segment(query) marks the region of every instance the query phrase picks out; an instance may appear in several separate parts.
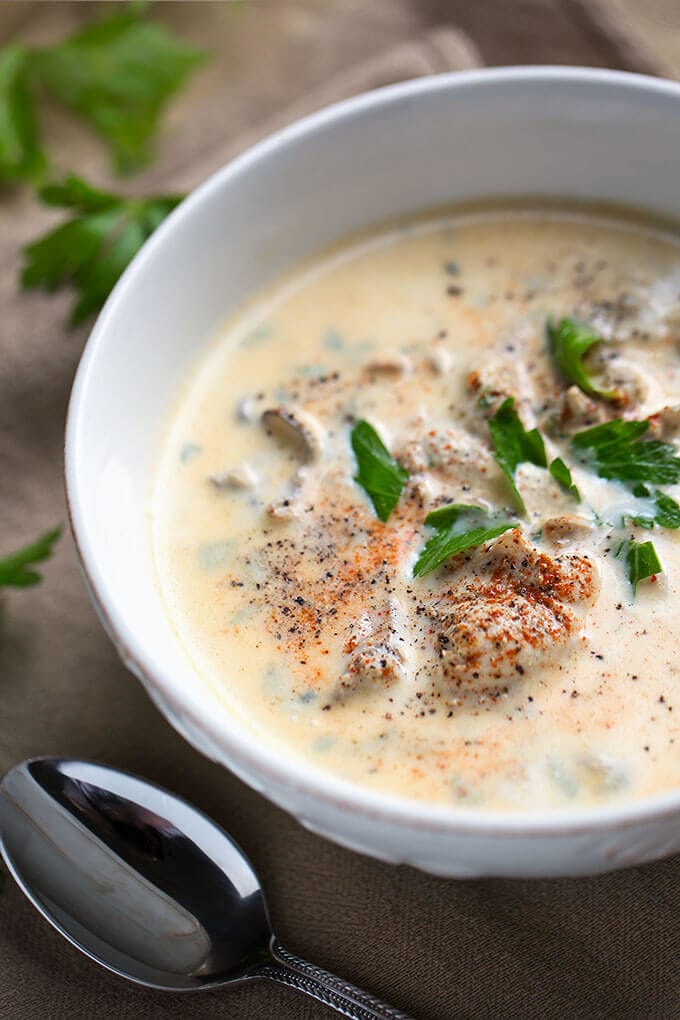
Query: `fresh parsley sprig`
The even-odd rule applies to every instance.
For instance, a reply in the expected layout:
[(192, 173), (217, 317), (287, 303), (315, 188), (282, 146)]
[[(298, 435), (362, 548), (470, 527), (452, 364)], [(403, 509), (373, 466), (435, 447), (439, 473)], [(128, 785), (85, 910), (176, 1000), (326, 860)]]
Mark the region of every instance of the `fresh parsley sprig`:
[(659, 485), (680, 482), (680, 459), (674, 446), (663, 441), (642, 438), (649, 429), (649, 421), (629, 421), (621, 419), (616, 419), (575, 434), (572, 438), (572, 446), (585, 462), (590, 464), (603, 479)]
[(522, 514), (526, 513), (525, 505), (515, 482), (515, 474), (518, 466), (524, 462), (532, 463), (540, 467), (547, 468), (547, 460), (544, 442), (537, 428), (526, 431), (516, 411), (514, 397), (508, 397), (501, 405), (496, 413), (488, 422), (496, 461), (508, 480), (518, 507)]
[(664, 571), (655, 548), (651, 541), (640, 543), (633, 540), (629, 540), (622, 543), (617, 551), (616, 555), (625, 559), (628, 571), (628, 577), (633, 589), (633, 593), (636, 594), (639, 582)]
[(550, 350), (557, 366), (564, 377), (570, 382), (575, 384), (587, 395), (608, 400), (617, 399), (617, 391), (598, 388), (589, 375), (583, 361), (584, 357), (591, 348), (604, 340), (590, 325), (565, 316), (557, 324), (549, 319), (546, 328)]
[(59, 45), (32, 54), (35, 71), (42, 85), (58, 100), (85, 120), (110, 146), (118, 172), (128, 173), (149, 161), (151, 144), (156, 133), (160, 117), (169, 100), (193, 70), (205, 59), (205, 53), (176, 38), (163, 23), (142, 19), (132, 10), (95, 23)]
[(41, 575), (37, 570), (31, 569), (35, 564), (45, 561), (52, 555), (53, 548), (61, 533), (61, 528), (56, 528), (44, 534), (36, 540), (4, 558), (0, 558), (0, 587), (27, 587), (35, 585), (41, 581)]
[(413, 568), (413, 576), (423, 576), (430, 573), (448, 559), (454, 555), (485, 543), (499, 536), (509, 529), (516, 527), (517, 523), (497, 514), (493, 515), (476, 505), (460, 504), (450, 504), (431, 511), (425, 519), (425, 524), (435, 529), (435, 533), (428, 539)]
[(41, 287), (51, 292), (65, 283), (72, 283), (79, 296), (71, 312), (70, 323), (75, 326), (100, 308), (125, 268), (153, 231), (181, 200), (182, 196), (173, 195), (134, 199), (96, 189), (72, 174), (61, 184), (52, 184), (40, 190), (40, 197), (47, 204), (72, 210), (74, 214), (70, 219), (26, 247), (21, 282), (24, 288)]
[(385, 523), (399, 500), (404, 486), (409, 476), (408, 471), (393, 458), (385, 446), (374, 428), (367, 422), (361, 419), (351, 430), (351, 444), (356, 459), (358, 470), (355, 480), (365, 491), (371, 500), (377, 516)]
[(0, 50), (0, 182), (11, 183), (20, 180), (35, 180), (44, 169), (46, 161), (40, 147), (38, 129), (33, 100), (34, 80), (27, 49), (18, 43), (12, 43)]
[(44, 91), (79, 116), (102, 137), (111, 150), (117, 171), (126, 172), (139, 168), (148, 161), (161, 116), (169, 100), (190, 74), (206, 57), (205, 53), (177, 38), (161, 23), (141, 18), (138, 11), (130, 10), (90, 25), (69, 39), (48, 48), (30, 50), (15, 42), (0, 50), (0, 182), (11, 183), (20, 180), (34, 181), (47, 164), (41, 149), (37, 107), (38, 96)]

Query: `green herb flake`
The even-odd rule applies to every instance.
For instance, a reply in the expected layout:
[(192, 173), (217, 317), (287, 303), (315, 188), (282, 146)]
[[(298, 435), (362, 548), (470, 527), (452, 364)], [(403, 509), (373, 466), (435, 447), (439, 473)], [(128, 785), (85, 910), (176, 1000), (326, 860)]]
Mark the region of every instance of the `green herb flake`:
[(144, 20), (133, 10), (96, 22), (59, 45), (35, 52), (31, 59), (40, 81), (52, 95), (87, 121), (110, 146), (119, 172), (128, 172), (138, 168), (149, 161), (151, 144), (161, 115), (170, 97), (177, 91), (191, 71), (204, 60), (205, 54), (177, 38), (161, 23)]
[(569, 468), (562, 459), (558, 457), (553, 460), (549, 466), (549, 472), (562, 488), (570, 494), (574, 498), (576, 502), (580, 502), (581, 497), (579, 491), (572, 478), (571, 472)]
[(343, 350), (346, 346), (345, 341), (341, 333), (333, 327), (329, 327), (326, 331), (323, 337), (322, 342), (325, 347), (330, 350), (337, 351)]
[[(652, 514), (631, 515), (628, 519), (639, 526), (650, 529), (657, 525), (664, 528), (673, 529), (680, 529), (680, 505), (669, 496), (656, 489), (654, 493), (654, 508)], [(634, 495), (649, 497), (651, 493), (643, 487), (636, 487)]]
[(36, 564), (46, 560), (52, 555), (53, 547), (61, 533), (61, 528), (56, 528), (44, 534), (35, 541), (4, 558), (0, 558), (0, 587), (27, 587), (32, 586), (40, 582), (42, 578), (39, 572), (30, 568)]
[(19, 43), (12, 43), (0, 50), (0, 182), (11, 183), (20, 180), (29, 180), (37, 176), (44, 168), (45, 160), (39, 146), (37, 121), (35, 113), (33, 84), (28, 51)]
[(499, 536), (508, 530), (517, 526), (516, 522), (487, 513), (484, 509), (476, 505), (458, 504), (450, 504), (430, 512), (425, 519), (425, 524), (435, 529), (435, 534), (428, 539), (413, 568), (413, 576), (423, 576), (431, 572), (452, 556), (464, 551), (483, 544)]
[(537, 429), (526, 431), (514, 407), (514, 398), (509, 397), (502, 404), (494, 417), (489, 419), (488, 424), (494, 448), (494, 457), (509, 481), (514, 496), (521, 513), (526, 513), (526, 508), (515, 482), (515, 473), (518, 466), (525, 461), (544, 468), (548, 466), (543, 438)]
[(182, 446), (179, 456), (180, 462), (184, 464), (192, 462), (202, 451), (202, 447), (194, 443), (189, 441)]
[(73, 217), (24, 248), (24, 267), (20, 278), (24, 288), (41, 287), (51, 292), (67, 283), (73, 284), (79, 296), (70, 316), (71, 326), (80, 323), (101, 307), (124, 270), (154, 230), (181, 200), (183, 196), (157, 196), (140, 199), (130, 199), (93, 188), (80, 178), (72, 175), (62, 184), (48, 185), (38, 193), (44, 203), (73, 210)]
[(550, 350), (557, 366), (564, 377), (570, 382), (575, 384), (587, 395), (608, 400), (615, 399), (618, 395), (616, 391), (599, 389), (589, 376), (583, 363), (584, 356), (596, 344), (602, 342), (603, 338), (587, 324), (565, 316), (557, 324), (549, 320), (546, 328)]
[(365, 491), (371, 500), (377, 515), (383, 522), (387, 521), (398, 501), (404, 486), (409, 476), (407, 471), (393, 458), (374, 429), (368, 422), (361, 420), (351, 430), (351, 444), (356, 459), (358, 470), (355, 480)]
[(631, 540), (622, 543), (616, 555), (624, 558), (627, 566), (629, 579), (635, 595), (639, 582), (663, 572), (663, 568), (652, 541), (640, 543)]
[(680, 506), (677, 502), (667, 495), (657, 490), (655, 494), (656, 508), (655, 523), (661, 527), (671, 529), (676, 529), (680, 528)]
[(598, 474), (605, 479), (646, 484), (672, 484), (680, 481), (680, 460), (674, 445), (656, 440), (641, 439), (649, 428), (649, 421), (630, 421), (616, 419), (610, 422), (595, 426), (572, 436), (572, 445), (575, 451), (586, 455)]

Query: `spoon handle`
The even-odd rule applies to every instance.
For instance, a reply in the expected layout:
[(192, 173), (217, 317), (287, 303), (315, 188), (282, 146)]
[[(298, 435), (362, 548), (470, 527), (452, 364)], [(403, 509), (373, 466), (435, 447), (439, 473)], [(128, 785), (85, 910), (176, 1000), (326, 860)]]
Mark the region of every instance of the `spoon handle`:
[(406, 1014), (389, 1006), (346, 981), (296, 956), (284, 948), (277, 940), (273, 939), (270, 948), (275, 961), (258, 969), (258, 975), (297, 989), (330, 1007), (351, 1020), (412, 1020)]

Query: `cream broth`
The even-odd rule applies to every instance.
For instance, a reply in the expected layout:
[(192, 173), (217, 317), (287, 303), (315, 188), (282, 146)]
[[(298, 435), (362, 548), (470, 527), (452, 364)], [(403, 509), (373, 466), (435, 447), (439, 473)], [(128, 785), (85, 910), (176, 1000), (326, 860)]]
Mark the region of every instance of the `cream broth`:
[[(230, 320), (186, 387), (167, 433), (153, 491), (152, 525), (159, 580), (168, 612), (199, 677), (261, 741), (360, 785), (411, 798), (519, 811), (636, 798), (672, 789), (680, 781), (680, 639), (676, 623), (680, 595), (680, 530), (640, 527), (628, 518), (653, 513), (653, 496), (632, 495), (632, 486), (604, 478), (570, 446), (573, 433), (614, 418), (651, 420), (648, 434), (673, 445), (680, 422), (680, 245), (673, 233), (587, 211), (505, 209), (452, 214), (356, 239), (274, 288)], [(425, 576), (413, 577), (413, 567), (433, 529), (423, 523), (428, 512), (453, 501), (504, 514), (516, 526), (496, 539), (451, 557)], [(549, 462), (559, 456), (570, 466), (580, 503), (540, 465), (522, 462), (514, 477), (527, 511), (522, 516), (508, 480), (494, 458), (489, 421), (510, 396), (526, 430), (540, 429)], [(380, 521), (358, 475), (350, 435), (358, 420), (367, 420), (409, 478), (387, 522)], [(588, 395), (561, 375), (546, 342), (546, 322), (568, 316), (589, 323), (602, 338), (583, 361), (610, 399)], [(664, 570), (631, 587), (623, 542), (652, 540)], [(680, 487), (671, 483), (662, 490), (677, 501)]]

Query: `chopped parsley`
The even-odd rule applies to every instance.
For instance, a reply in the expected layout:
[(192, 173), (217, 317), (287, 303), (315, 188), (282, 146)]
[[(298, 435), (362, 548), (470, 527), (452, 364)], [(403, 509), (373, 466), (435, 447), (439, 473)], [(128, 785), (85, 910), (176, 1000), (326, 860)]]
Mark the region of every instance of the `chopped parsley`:
[(649, 428), (649, 421), (630, 421), (616, 419), (575, 434), (572, 439), (572, 447), (605, 479), (646, 484), (672, 484), (680, 481), (680, 460), (674, 445), (657, 440), (646, 440), (642, 438)]
[(617, 556), (623, 557), (626, 563), (630, 582), (635, 594), (639, 582), (662, 572), (663, 568), (653, 544), (650, 540), (640, 543), (630, 540), (622, 543), (617, 552)]
[(558, 457), (553, 460), (549, 466), (549, 471), (551, 475), (558, 483), (565, 490), (579, 503), (581, 498), (579, 491), (572, 478), (571, 472), (569, 468), (562, 459)]
[[(663, 528), (674, 529), (680, 528), (680, 505), (668, 495), (656, 489), (653, 495), (654, 503), (651, 514), (643, 512), (633, 515), (628, 518), (631, 522), (645, 528), (652, 528), (656, 525)], [(634, 490), (635, 495), (651, 498), (651, 493), (642, 485)]]
[(124, 270), (150, 235), (181, 200), (183, 196), (172, 195), (133, 199), (95, 189), (78, 177), (71, 175), (61, 184), (52, 184), (41, 189), (39, 195), (46, 204), (72, 209), (74, 216), (23, 249), (25, 262), (21, 277), (24, 288), (40, 287), (52, 292), (63, 284), (72, 283), (79, 296), (70, 316), (71, 325), (76, 325), (100, 308)]
[(422, 550), (413, 568), (413, 576), (423, 576), (434, 570), (453, 555), (483, 544), (499, 536), (506, 531), (517, 526), (517, 524), (497, 514), (491, 515), (479, 506), (464, 504), (449, 504), (430, 512), (425, 519), (425, 524), (435, 529), (435, 533), (429, 538)]
[(515, 473), (518, 466), (525, 461), (544, 468), (548, 466), (543, 438), (537, 429), (526, 431), (515, 409), (513, 397), (508, 397), (488, 423), (494, 449), (494, 456), (498, 464), (507, 477), (517, 504), (522, 514), (526, 513), (526, 508), (515, 482)]
[(565, 317), (557, 323), (548, 320), (546, 329), (551, 353), (562, 375), (570, 382), (575, 384), (585, 393), (590, 396), (611, 400), (617, 397), (617, 391), (600, 389), (591, 379), (583, 362), (583, 358), (589, 350), (603, 339), (592, 327), (569, 317)]
[(0, 558), (0, 587), (27, 587), (35, 585), (41, 581), (41, 575), (37, 570), (31, 569), (34, 565), (47, 559), (52, 555), (53, 547), (61, 533), (61, 528), (56, 528), (44, 534), (36, 540), (4, 558)]
[(391, 455), (382, 442), (375, 429), (368, 422), (361, 420), (351, 430), (351, 444), (356, 459), (358, 470), (355, 480), (365, 491), (371, 500), (376, 513), (380, 520), (386, 522), (398, 501), (409, 474)]

